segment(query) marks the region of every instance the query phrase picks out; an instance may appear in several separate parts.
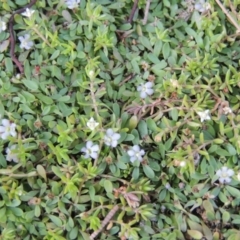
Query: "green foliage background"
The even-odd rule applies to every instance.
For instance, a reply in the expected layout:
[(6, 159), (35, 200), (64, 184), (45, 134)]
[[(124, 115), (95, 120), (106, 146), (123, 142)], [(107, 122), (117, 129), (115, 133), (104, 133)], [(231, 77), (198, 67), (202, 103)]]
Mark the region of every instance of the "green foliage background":
[[(64, 1), (39, 0), (34, 6), (35, 12), (32, 18), (28, 19), (16, 14), (14, 28), (17, 36), (29, 33), (36, 45), (29, 51), (20, 49), (17, 41), (16, 54), (24, 65), (24, 74), (19, 78), (9, 55), (9, 31), (0, 32), (0, 115), (17, 124), (18, 137), (0, 141), (0, 183), (0, 239), (42, 239), (46, 240), (79, 239), (89, 239), (92, 232), (99, 229), (104, 218), (116, 204), (120, 207), (107, 227), (96, 239), (208, 239), (240, 239), (239, 224), (240, 193), (238, 180), (240, 143), (239, 133), (240, 125), (239, 103), (240, 97), (239, 65), (240, 51), (238, 36), (235, 28), (215, 1), (209, 1), (211, 9), (204, 14), (194, 11), (194, 3), (175, 0), (151, 1), (147, 24), (142, 23), (146, 2), (141, 0), (132, 24), (126, 23), (134, 2), (130, 0), (107, 1), (81, 1), (79, 8), (73, 10), (67, 9)], [(27, 4), (28, 0), (0, 1), (1, 16), (7, 23), (13, 11)], [(84, 159), (80, 151), (88, 140), (100, 144), (101, 151), (97, 160)], [(107, 128), (112, 128), (121, 134), (118, 147), (113, 149), (104, 145), (103, 137)], [(223, 166), (233, 169), (236, 174), (229, 185), (220, 185), (215, 172)], [(142, 163), (131, 163), (126, 151), (133, 145), (139, 145), (147, 152)], [(140, 97), (136, 87), (148, 81), (154, 81), (154, 94), (143, 101)], [(16, 153), (21, 160), (17, 164), (5, 161), (5, 148), (17, 143)], [(115, 192), (123, 186), (127, 192), (136, 195), (140, 205), (134, 208), (129, 205), (126, 195)], [(200, 122), (197, 112), (207, 110), (211, 111), (211, 121)], [(85, 125), (92, 116), (101, 124), (93, 132)], [(223, 3), (227, 9), (238, 9), (240, 2), (236, 0), (230, 4), (228, 0)], [(224, 105), (233, 109), (231, 114), (223, 114)]]

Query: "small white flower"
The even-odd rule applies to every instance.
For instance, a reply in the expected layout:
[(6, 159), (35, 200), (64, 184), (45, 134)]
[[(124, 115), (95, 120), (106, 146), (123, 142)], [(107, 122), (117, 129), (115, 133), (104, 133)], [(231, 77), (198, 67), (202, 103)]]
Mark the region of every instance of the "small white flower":
[(227, 107), (225, 107), (222, 109), (224, 114), (226, 115), (232, 113), (232, 112), (231, 108)]
[(210, 120), (211, 118), (209, 114), (210, 110), (206, 110), (202, 112), (198, 112), (196, 113), (200, 116), (201, 120), (200, 121), (202, 122), (206, 120)]
[(121, 138), (119, 137), (121, 137), (119, 133), (115, 133), (112, 129), (107, 129), (106, 134), (104, 137), (104, 142), (107, 146), (116, 147), (118, 143), (117, 141)]
[(78, 6), (80, 2), (80, 0), (66, 0), (65, 2), (68, 8), (71, 9), (78, 8)]
[(186, 162), (185, 161), (181, 161), (180, 164), (181, 167), (185, 167), (186, 166)]
[(2, 21), (0, 17), (0, 33), (6, 30), (7, 26), (6, 28), (6, 22)]
[(32, 10), (28, 8), (25, 10), (26, 11), (22, 13), (22, 15), (27, 17), (30, 18), (35, 11), (36, 10)]
[(20, 41), (21, 42), (20, 47), (21, 48), (23, 49), (24, 48), (28, 50), (33, 46), (33, 41), (30, 40), (30, 35), (28, 34), (26, 34), (23, 36), (18, 37), (18, 38)]
[(206, 0), (198, 0), (196, 4), (195, 5), (195, 10), (199, 11), (200, 12), (205, 12), (211, 8), (210, 4), (207, 2), (204, 1)]
[(17, 73), (19, 74), (16, 74), (16, 77), (18, 80), (21, 79), (21, 74)]
[(11, 162), (12, 161), (16, 163), (19, 162), (18, 154), (13, 151), (14, 150), (16, 149), (17, 145), (12, 145), (11, 147), (7, 148), (6, 149), (6, 154), (7, 152), (6, 159), (6, 160)]
[(84, 158), (90, 158), (90, 157), (94, 159), (96, 159), (98, 157), (99, 145), (95, 144), (97, 145), (93, 145), (93, 142), (91, 141), (87, 141), (86, 146), (87, 147), (83, 147), (80, 151), (85, 153)]
[(91, 130), (93, 131), (99, 124), (99, 123), (95, 121), (93, 117), (92, 117), (88, 120), (87, 125), (90, 129)]
[(2, 122), (1, 120), (2, 125), (0, 127), (0, 136), (3, 140), (7, 139), (10, 135), (14, 137), (17, 135), (15, 128), (16, 128), (16, 124), (15, 123), (11, 123), (10, 121), (6, 119), (2, 119)]
[(172, 85), (174, 88), (178, 88), (179, 87), (178, 80), (172, 79), (170, 79), (170, 81)]
[(231, 178), (234, 174), (234, 171), (232, 169), (228, 169), (228, 168), (224, 166), (225, 167), (220, 168), (222, 169), (217, 170), (216, 174), (219, 178), (219, 182), (223, 184), (225, 183), (229, 183), (231, 182)]
[(141, 98), (145, 98), (149, 95), (152, 95), (154, 91), (152, 88), (153, 87), (153, 83), (152, 82), (148, 82), (144, 84), (141, 84), (141, 85), (137, 87), (137, 91), (140, 92), (140, 96)]
[(91, 80), (92, 78), (93, 80), (93, 78), (95, 74), (96, 73), (92, 70), (90, 70), (88, 74)]
[(167, 190), (171, 188), (171, 186), (168, 182), (167, 184), (166, 182), (165, 187)]
[(145, 151), (140, 149), (141, 148), (137, 145), (134, 145), (131, 150), (128, 150), (127, 152), (130, 157), (130, 161), (133, 163), (135, 161), (137, 161), (142, 162), (143, 158), (142, 156), (145, 154)]

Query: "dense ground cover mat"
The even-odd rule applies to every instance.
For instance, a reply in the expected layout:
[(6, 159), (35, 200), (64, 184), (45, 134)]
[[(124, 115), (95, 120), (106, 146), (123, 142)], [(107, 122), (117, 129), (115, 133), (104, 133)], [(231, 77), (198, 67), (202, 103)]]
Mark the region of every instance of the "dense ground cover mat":
[(240, 51), (239, 40), (240, 32), (239, 1), (201, 0), (115, 0), (65, 0), (1, 0), (0, 5), (0, 206), (0, 239), (7, 240), (88, 240), (94, 239), (169, 240), (200, 239), (204, 240), (240, 239), (240, 185), (240, 136), (240, 78), (239, 67)]

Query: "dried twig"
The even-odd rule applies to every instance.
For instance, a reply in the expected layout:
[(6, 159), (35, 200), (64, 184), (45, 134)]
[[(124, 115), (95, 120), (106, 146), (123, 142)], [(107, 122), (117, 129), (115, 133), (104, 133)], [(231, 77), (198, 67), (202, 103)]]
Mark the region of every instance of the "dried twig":
[(15, 55), (15, 40), (13, 27), (14, 21), (14, 17), (16, 14), (20, 14), (24, 12), (26, 9), (31, 7), (35, 4), (37, 0), (32, 0), (31, 2), (22, 8), (15, 11), (11, 16), (9, 22), (10, 41), (11, 45), (10, 46), (10, 55), (12, 60), (16, 65), (21, 73), (25, 72), (24, 71), (24, 69), (21, 63)]
[(147, 0), (144, 14), (144, 18), (142, 22), (142, 23), (144, 26), (147, 22), (149, 11), (150, 6), (151, 2), (151, 0)]
[(240, 17), (233, 5), (231, 1), (231, 0), (229, 2), (229, 4), (230, 8), (235, 17), (239, 20), (240, 20)]
[(101, 231), (102, 233), (102, 231), (104, 228), (109, 222), (118, 210), (119, 208), (117, 204), (107, 215), (104, 220), (103, 220), (101, 225), (99, 229), (93, 232), (90, 237), (90, 240), (94, 240)]
[(138, 6), (138, 1), (140, 0), (135, 0), (134, 3), (134, 4), (131, 11), (128, 21), (128, 23), (132, 23), (134, 16), (134, 15), (136, 11)]
[(231, 15), (224, 6), (219, 0), (215, 0), (219, 6), (225, 14), (231, 23), (235, 26), (237, 30), (237, 31), (235, 32), (240, 33), (240, 27), (233, 17)]
[(119, 83), (119, 86), (122, 86), (124, 83), (129, 81), (136, 77), (137, 74), (134, 74), (132, 73), (126, 77), (123, 81)]

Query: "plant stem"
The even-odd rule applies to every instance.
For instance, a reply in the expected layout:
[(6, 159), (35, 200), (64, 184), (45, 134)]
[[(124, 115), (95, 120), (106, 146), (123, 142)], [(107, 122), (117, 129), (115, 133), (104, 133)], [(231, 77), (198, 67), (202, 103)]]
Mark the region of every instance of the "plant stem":
[(51, 47), (51, 45), (48, 41), (39, 31), (36, 27), (37, 26), (34, 26), (30, 29), (34, 30), (37, 35), (50, 47)]

